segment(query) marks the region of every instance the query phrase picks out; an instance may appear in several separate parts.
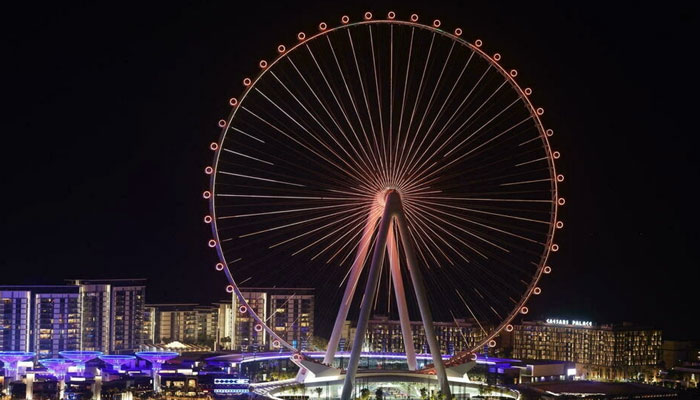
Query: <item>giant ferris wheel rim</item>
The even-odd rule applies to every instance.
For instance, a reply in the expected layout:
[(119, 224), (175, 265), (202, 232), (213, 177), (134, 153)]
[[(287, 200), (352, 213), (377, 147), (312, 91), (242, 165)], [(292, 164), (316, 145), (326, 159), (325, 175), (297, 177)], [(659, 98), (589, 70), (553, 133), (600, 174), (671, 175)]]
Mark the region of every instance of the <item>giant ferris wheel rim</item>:
[(226, 276), (235, 293), (253, 317), (276, 341), (280, 341), (282, 346), (296, 350), (293, 346), (286, 342), (255, 314), (243, 297), (237, 284), (229, 268), (229, 264), (237, 260), (227, 260), (221, 245), (216, 215), (216, 179), (222, 148), (230, 126), (248, 95), (272, 67), (292, 54), (303, 45), (334, 32), (362, 25), (378, 25), (382, 24), (401, 25), (422, 29), (441, 35), (471, 50), (496, 70), (509, 84), (527, 108), (537, 128), (539, 137), (547, 155), (547, 165), (550, 177), (551, 199), (552, 208), (545, 249), (541, 256), (535, 275), (522, 298), (513, 310), (492, 333), (479, 343), (473, 351), (491, 341), (519, 315), (527, 312), (526, 304), (535, 291), (540, 292), (538, 284), (546, 268), (551, 269), (547, 264), (549, 257), (558, 247), (554, 242), (555, 233), (558, 227), (558, 207), (563, 205), (563, 198), (559, 197), (558, 178), (555, 161), (559, 153), (552, 150), (549, 138), (553, 132), (549, 129), (545, 129), (541, 119), (544, 110), (535, 107), (530, 99), (532, 92), (531, 88), (523, 88), (516, 79), (518, 70), (507, 70), (500, 62), (501, 56), (498, 52), (490, 56), (483, 48), (483, 40), (477, 39), (472, 43), (461, 37), (462, 29), (457, 27), (453, 33), (440, 29), (441, 22), (434, 21), (432, 25), (420, 23), (416, 14), (412, 14), (409, 21), (395, 19), (395, 13), (389, 12), (386, 19), (373, 19), (365, 13), (365, 19), (353, 23), (344, 15), (339, 25), (330, 28), (324, 21), (319, 26), (319, 31), (309, 36), (302, 32), (297, 35), (298, 42), (288, 48), (279, 44), (276, 57), (271, 61), (261, 60), (259, 64), (260, 70), (253, 79), (244, 78), (244, 90), (239, 98), (231, 98), (230, 103), (232, 109), (227, 118), (219, 123), (222, 129), (216, 144), (212, 149), (215, 153), (213, 163), (207, 172), (210, 176), (210, 189), (205, 197), (208, 201), (210, 214), (208, 216), (212, 231), (214, 247), (222, 264)]

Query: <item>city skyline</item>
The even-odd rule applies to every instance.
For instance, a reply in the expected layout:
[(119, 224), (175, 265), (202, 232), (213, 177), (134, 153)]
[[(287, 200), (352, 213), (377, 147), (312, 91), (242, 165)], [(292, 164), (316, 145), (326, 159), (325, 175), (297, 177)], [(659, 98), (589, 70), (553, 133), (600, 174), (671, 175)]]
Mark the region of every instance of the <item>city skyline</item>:
[[(2, 268), (10, 271), (2, 284), (34, 284), (60, 281), (66, 277), (107, 278), (144, 276), (160, 295), (148, 301), (215, 301), (225, 295), (225, 281), (212, 269), (216, 259), (205, 245), (210, 233), (200, 220), (205, 211), (200, 192), (207, 186), (202, 171), (211, 159), (205, 144), (216, 135), (216, 122), (225, 110), (221, 102), (239, 89), (230, 76), (242, 76), (256, 66), (237, 65), (235, 56), (221, 58), (219, 48), (237, 46), (237, 52), (270, 53), (258, 47), (275, 42), (263, 36), (253, 43), (207, 40), (212, 33), (226, 34), (242, 28), (215, 28), (200, 21), (187, 51), (181, 51), (182, 36), (171, 37), (188, 19), (170, 9), (152, 26), (126, 29), (122, 34), (133, 36), (123, 44), (121, 35), (107, 36), (106, 43), (69, 43), (66, 50), (75, 52), (76, 59), (58, 69), (71, 79), (46, 82), (39, 76), (28, 84), (47, 88), (46, 96), (18, 96), (21, 105), (36, 101), (45, 107), (61, 135), (57, 140), (54, 130), (41, 131), (34, 113), (18, 112), (17, 130), (22, 133), (18, 146), (31, 133), (37, 142), (30, 147), (38, 152), (36, 164), (26, 165), (11, 157), (34, 181), (47, 172), (53, 178), (8, 201), (7, 209), (20, 211), (4, 217), (8, 220)], [(640, 46), (622, 34), (655, 36), (630, 19), (615, 27), (616, 9), (607, 18), (582, 9), (556, 8), (548, 16), (562, 34), (561, 39), (546, 38), (558, 54), (540, 53), (529, 65), (528, 54), (537, 54), (537, 45), (519, 51), (508, 45), (508, 36), (518, 34), (534, 41), (545, 39), (545, 28), (529, 30), (513, 16), (497, 16), (506, 29), (496, 32), (459, 8), (451, 18), (516, 60), (521, 71), (542, 95), (540, 99), (557, 129), (557, 146), (563, 152), (564, 192), (568, 200), (561, 240), (562, 249), (551, 262), (557, 271), (543, 285), (544, 292), (530, 307), (535, 314), (608, 321), (630, 320), (655, 325), (676, 337), (692, 339), (698, 323), (682, 310), (690, 302), (698, 271), (693, 269), (696, 211), (677, 208), (678, 183), (696, 178), (697, 167), (689, 160), (693, 139), (679, 132), (682, 146), (658, 149), (649, 143), (669, 120), (678, 125), (673, 132), (688, 130), (691, 122), (673, 104), (657, 103), (657, 97), (682, 99), (680, 91), (648, 81), (649, 94), (636, 86), (634, 77), (667, 65), (644, 65), (635, 53)], [(270, 22), (276, 29), (272, 38), (297, 27), (298, 23), (286, 22), (279, 10), (258, 23), (238, 21), (251, 30)], [(75, 112), (62, 102), (86, 106), (86, 97), (98, 98), (111, 108), (104, 114)], [(152, 86), (153, 93), (142, 93), (133, 83), (145, 84), (147, 71), (167, 71)], [(681, 33), (685, 26), (680, 12), (667, 10), (665, 27)], [(640, 97), (625, 105), (616, 104), (615, 84)], [(65, 18), (87, 24), (82, 17), (101, 10), (67, 9)], [(620, 126), (616, 112), (628, 117), (648, 114), (651, 121), (627, 121)], [(22, 37), (30, 44), (49, 28), (39, 26), (37, 32)], [(192, 11), (213, 18), (214, 7), (200, 6)], [(68, 130), (68, 117), (84, 121), (86, 126)], [(565, 64), (536, 71), (548, 58)], [(96, 79), (108, 86), (98, 92), (87, 83)], [(570, 39), (587, 51), (573, 51), (564, 45)], [(184, 127), (169, 118), (191, 114)], [(179, 84), (185, 86), (188, 99), (179, 104)], [(531, 10), (533, 23), (550, 19)], [(324, 9), (316, 13), (335, 16), (343, 11)], [(445, 19), (447, 5), (433, 12)], [(75, 181), (58, 180), (61, 173), (68, 173)], [(588, 23), (599, 24), (600, 30), (586, 30)], [(41, 272), (40, 277), (24, 275), (26, 270)], [(153, 46), (159, 49), (155, 56), (146, 54)], [(265, 14), (259, 9), (250, 9), (253, 16)], [(669, 41), (666, 46), (680, 46), (680, 41)], [(641, 16), (650, 18), (650, 11), (642, 9)], [(51, 192), (62, 201), (44, 197)], [(46, 20), (49, 27), (63, 22)], [(145, 10), (144, 21), (155, 10)], [(611, 69), (599, 67), (605, 59)], [(176, 139), (161, 140), (173, 132)], [(664, 212), (649, 212), (650, 205)], [(122, 152), (135, 155), (124, 160)], [(581, 53), (594, 54), (589, 61)], [(203, 105), (192, 104), (194, 97)]]

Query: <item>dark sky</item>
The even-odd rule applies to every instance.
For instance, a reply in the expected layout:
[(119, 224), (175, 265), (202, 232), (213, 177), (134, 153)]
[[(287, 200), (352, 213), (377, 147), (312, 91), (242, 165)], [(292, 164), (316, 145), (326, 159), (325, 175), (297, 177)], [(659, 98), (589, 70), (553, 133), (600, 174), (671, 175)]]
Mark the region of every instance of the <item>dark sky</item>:
[(71, 277), (147, 277), (149, 301), (210, 301), (225, 296), (223, 278), (211, 267), (217, 260), (205, 243), (211, 235), (201, 219), (207, 208), (200, 195), (208, 183), (202, 169), (211, 162), (208, 144), (219, 136), (216, 122), (230, 110), (226, 100), (241, 93), (240, 79), (256, 71), (257, 59), (273, 57), (278, 43), (293, 43), (297, 31), (313, 31), (320, 20), (334, 24), (345, 12), (358, 19), (366, 9), (382, 15), (391, 8), (404, 17), (415, 11), (427, 20), (440, 17), (446, 26), (461, 26), (467, 39), (483, 38), (489, 51), (499, 51), (520, 73), (519, 78), (535, 89), (534, 102), (546, 109), (545, 124), (555, 130), (554, 147), (563, 153), (559, 169), (567, 176), (561, 191), (568, 201), (562, 214), (566, 225), (557, 241), (563, 249), (550, 260), (555, 272), (541, 283), (544, 291), (530, 307), (535, 316), (647, 323), (666, 330), (666, 337), (700, 339), (697, 315), (700, 247), (697, 230), (700, 220), (694, 194), (698, 180), (698, 89), (695, 57), (698, 9), (666, 2), (622, 8), (606, 3), (573, 2), (511, 4), (503, 2), (363, 2), (341, 5), (324, 2), (285, 3), (201, 1), (147, 6), (116, 2), (96, 5), (36, 4), (2, 11), (2, 145), (1, 284), (58, 282)]

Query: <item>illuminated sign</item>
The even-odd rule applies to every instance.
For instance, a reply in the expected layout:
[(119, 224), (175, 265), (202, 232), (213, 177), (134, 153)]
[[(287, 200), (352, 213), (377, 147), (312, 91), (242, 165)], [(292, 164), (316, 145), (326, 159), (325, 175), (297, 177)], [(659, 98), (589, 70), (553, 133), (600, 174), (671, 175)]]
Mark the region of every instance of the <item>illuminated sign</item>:
[(575, 376), (576, 374), (576, 368), (568, 368), (567, 371), (567, 376)]
[(249, 379), (242, 379), (220, 378), (215, 378), (214, 380), (214, 384), (217, 385), (226, 385), (245, 384), (249, 384)]
[(550, 318), (546, 319), (546, 324), (561, 325), (569, 325), (587, 327), (591, 327), (593, 326), (593, 322), (589, 321), (571, 320), (565, 319), (557, 319)]

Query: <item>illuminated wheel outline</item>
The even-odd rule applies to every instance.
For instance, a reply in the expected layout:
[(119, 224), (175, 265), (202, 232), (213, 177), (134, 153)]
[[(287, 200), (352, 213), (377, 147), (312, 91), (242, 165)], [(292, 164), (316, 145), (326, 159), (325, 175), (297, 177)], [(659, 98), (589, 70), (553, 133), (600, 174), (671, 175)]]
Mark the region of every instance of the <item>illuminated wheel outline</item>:
[(261, 79), (282, 60), (287, 58), (301, 47), (317, 39), (341, 30), (348, 30), (367, 25), (376, 26), (383, 24), (416, 28), (448, 39), (468, 49), (502, 76), (528, 111), (542, 143), (550, 178), (551, 208), (544, 248), (533, 277), (519, 301), (515, 302), (511, 312), (484, 338), (471, 350), (474, 351), (489, 343), (519, 315), (527, 313), (528, 309), (525, 305), (537, 287), (537, 295), (541, 290), (537, 285), (543, 273), (548, 273), (552, 270), (546, 263), (551, 252), (557, 251), (559, 247), (554, 241), (554, 232), (564, 224), (557, 220), (558, 206), (564, 206), (564, 199), (559, 197), (557, 185), (564, 181), (564, 176), (556, 173), (555, 162), (561, 155), (551, 149), (549, 139), (553, 134), (552, 129), (545, 129), (540, 118), (544, 113), (544, 109), (534, 106), (529, 98), (533, 89), (521, 87), (515, 80), (518, 74), (516, 69), (507, 70), (500, 64), (501, 54), (495, 52), (491, 57), (482, 49), (483, 43), (479, 38), (472, 43), (460, 38), (463, 32), (461, 28), (455, 28), (453, 34), (439, 29), (440, 22), (429, 25), (419, 23), (417, 14), (412, 14), (409, 21), (396, 20), (394, 12), (390, 12), (386, 19), (376, 20), (366, 13), (356, 22), (352, 22), (344, 15), (337, 27), (331, 27), (325, 23), (319, 24), (319, 33), (307, 35), (300, 31), (296, 43), (288, 48), (278, 45), (278, 53), (273, 60), (259, 66), (262, 70), (253, 78), (246, 78), (243, 83), (244, 91), (237, 99), (232, 99), (230, 104), (233, 108), (229, 117), (218, 122), (223, 131), (218, 142), (212, 143), (211, 148), (215, 153), (213, 166), (207, 167), (206, 172), (210, 177), (210, 191), (204, 192), (204, 198), (209, 200), (211, 226), (214, 239), (210, 240), (210, 246), (215, 247), (222, 263), (228, 281), (233, 288), (242, 306), (246, 307), (248, 314), (269, 333), (274, 340), (291, 350), (299, 351), (280, 337), (258, 317), (242, 296), (230, 271), (229, 265), (241, 260), (240, 256), (228, 262), (221, 245), (220, 233), (216, 215), (216, 187), (220, 160), (227, 135), (235, 120), (238, 110), (243, 109), (246, 99)]

